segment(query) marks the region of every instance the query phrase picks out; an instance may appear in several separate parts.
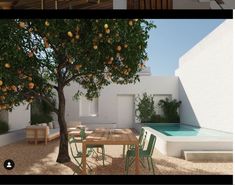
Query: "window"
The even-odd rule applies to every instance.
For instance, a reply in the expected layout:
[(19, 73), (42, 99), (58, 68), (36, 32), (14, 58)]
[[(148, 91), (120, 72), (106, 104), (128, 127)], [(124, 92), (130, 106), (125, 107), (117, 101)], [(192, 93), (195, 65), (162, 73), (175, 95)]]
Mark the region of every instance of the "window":
[(90, 116), (89, 117), (91, 116), (92, 117), (98, 116), (98, 98), (94, 98), (91, 102), (89, 99), (88, 101), (86, 97), (82, 96), (80, 100), (80, 114), (78, 115), (86, 117)]

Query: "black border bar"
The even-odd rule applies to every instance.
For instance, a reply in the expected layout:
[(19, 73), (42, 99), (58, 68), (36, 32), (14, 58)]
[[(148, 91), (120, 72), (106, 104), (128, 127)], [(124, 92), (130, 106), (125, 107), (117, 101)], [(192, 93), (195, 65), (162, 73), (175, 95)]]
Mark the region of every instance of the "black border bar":
[(13, 183), (22, 184), (47, 184), (45, 183), (52, 184), (214, 184), (233, 184), (233, 175), (193, 175), (187, 174), (189, 175), (127, 175), (91, 175), (87, 176), (79, 175), (25, 175), (10, 175), (0, 176), (1, 182), (4, 182), (6, 184), (15, 184)]
[(149, 19), (153, 18), (162, 19), (233, 19), (233, 10), (87, 10), (81, 9), (83, 10), (0, 10), (0, 18), (64, 18), (107, 18), (142, 18)]

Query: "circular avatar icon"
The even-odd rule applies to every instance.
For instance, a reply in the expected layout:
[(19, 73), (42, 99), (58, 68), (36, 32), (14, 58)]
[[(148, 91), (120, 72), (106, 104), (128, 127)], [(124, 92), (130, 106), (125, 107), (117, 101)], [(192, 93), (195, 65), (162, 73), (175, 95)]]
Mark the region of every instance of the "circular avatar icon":
[(8, 170), (12, 170), (14, 168), (15, 164), (13, 160), (9, 159), (5, 160), (4, 164), (4, 168)]

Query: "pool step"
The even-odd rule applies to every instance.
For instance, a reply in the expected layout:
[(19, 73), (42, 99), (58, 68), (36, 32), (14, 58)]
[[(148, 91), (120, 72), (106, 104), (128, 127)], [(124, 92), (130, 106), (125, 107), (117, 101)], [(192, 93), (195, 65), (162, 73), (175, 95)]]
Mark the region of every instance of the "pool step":
[(190, 161), (200, 161), (217, 162), (232, 162), (233, 160), (233, 152), (231, 151), (183, 151), (184, 156), (185, 160)]

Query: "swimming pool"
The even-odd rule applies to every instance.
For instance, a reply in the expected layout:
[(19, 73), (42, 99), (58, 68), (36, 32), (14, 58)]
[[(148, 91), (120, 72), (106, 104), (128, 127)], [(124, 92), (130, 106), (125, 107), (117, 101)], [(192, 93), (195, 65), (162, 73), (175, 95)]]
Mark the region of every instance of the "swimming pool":
[(175, 157), (183, 157), (183, 151), (233, 151), (233, 134), (231, 133), (224, 132), (211, 129), (193, 127), (189, 125), (185, 124), (173, 123), (150, 123), (141, 126), (147, 131), (147, 140), (152, 133), (157, 137), (156, 145), (155, 146), (158, 151), (165, 155)]
[(230, 133), (220, 131), (209, 129), (195, 127), (184, 124), (173, 124), (168, 123), (164, 124), (150, 124), (149, 127), (162, 133), (168, 136), (201, 136), (216, 137), (227, 138), (232, 137), (232, 134)]

